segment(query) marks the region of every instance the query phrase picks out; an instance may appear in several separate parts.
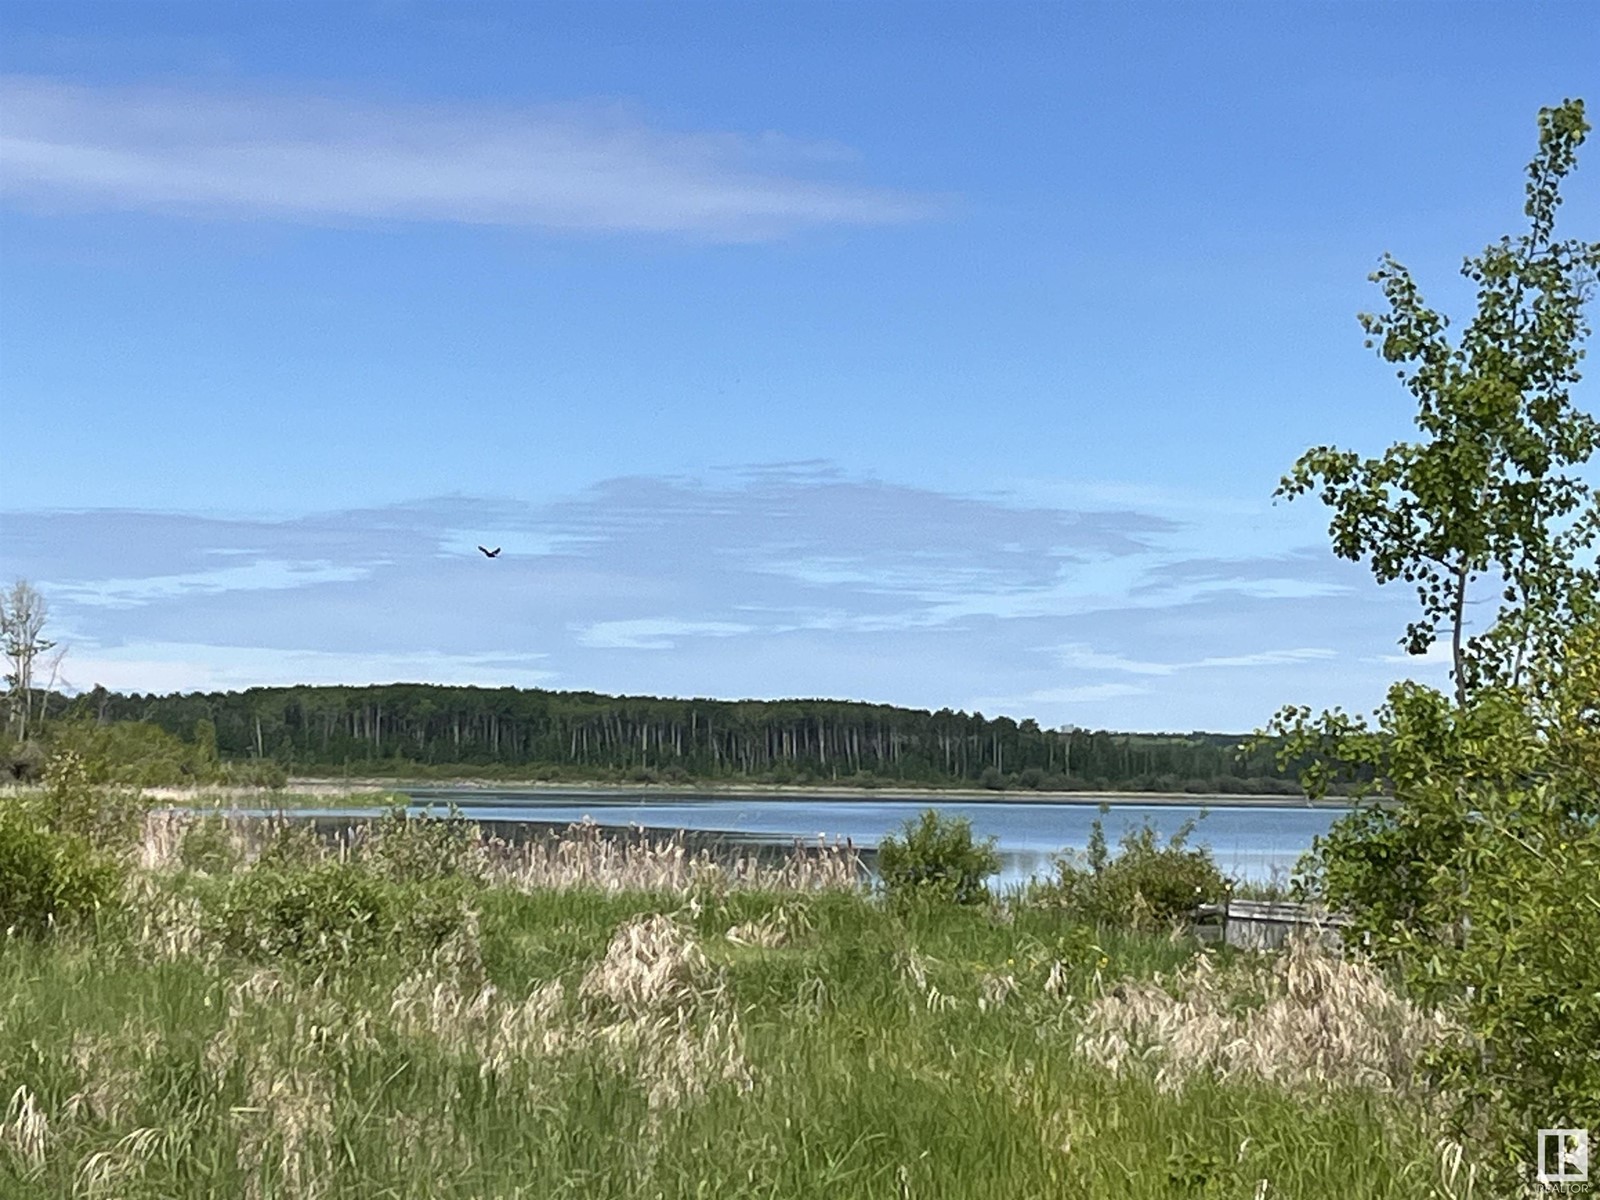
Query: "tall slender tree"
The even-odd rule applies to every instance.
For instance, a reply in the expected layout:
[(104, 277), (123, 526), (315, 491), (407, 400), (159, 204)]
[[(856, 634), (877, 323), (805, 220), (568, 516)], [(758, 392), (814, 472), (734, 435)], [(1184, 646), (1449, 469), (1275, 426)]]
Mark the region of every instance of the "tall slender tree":
[[(1330, 533), (1338, 556), (1368, 563), (1380, 584), (1402, 579), (1415, 585), (1422, 609), (1401, 640), (1411, 654), (1422, 654), (1441, 637), (1448, 637), (1457, 704), (1480, 682), (1519, 683), (1532, 655), (1557, 653), (1548, 636), (1571, 625), (1572, 602), (1595, 589), (1595, 567), (1580, 558), (1600, 534), (1600, 509), (1578, 470), (1600, 446), (1600, 422), (1574, 407), (1571, 397), (1589, 328), (1583, 309), (1600, 270), (1600, 243), (1553, 237), (1562, 182), (1575, 166), (1578, 149), (1590, 128), (1580, 99), (1539, 111), (1539, 149), (1527, 170), (1525, 234), (1501, 239), (1465, 260), (1461, 271), (1477, 288), (1477, 312), (1456, 341), (1450, 339), (1448, 318), (1429, 306), (1408, 269), (1388, 254), (1371, 278), (1381, 286), (1388, 311), (1360, 317), (1371, 347), (1390, 363), (1418, 403), (1415, 421), (1422, 439), (1396, 443), (1374, 459), (1324, 445), (1305, 452), (1276, 491), (1289, 499), (1314, 490), (1333, 511)], [(1474, 585), (1500, 592), (1499, 613), (1483, 632), (1469, 636), (1467, 621)]]
[(4, 653), (9, 669), (6, 673), (8, 720), (19, 741), (27, 738), (32, 714), (34, 666), (38, 657), (55, 647), (56, 643), (42, 637), (48, 616), (48, 605), (43, 595), (26, 580), (19, 579), (0, 598), (0, 649)]

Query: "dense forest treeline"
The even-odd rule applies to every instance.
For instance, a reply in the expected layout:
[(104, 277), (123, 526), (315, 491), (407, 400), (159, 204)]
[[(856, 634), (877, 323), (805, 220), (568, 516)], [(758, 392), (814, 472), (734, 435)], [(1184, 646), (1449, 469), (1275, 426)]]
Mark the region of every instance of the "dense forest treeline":
[(530, 689), (394, 684), (362, 687), (318, 686), (254, 688), (236, 692), (130, 696), (98, 688), (65, 701), (60, 710), (70, 720), (149, 723), (226, 761), (273, 762), (294, 773), (478, 773), (503, 777), (584, 777), (667, 782), (746, 780), (775, 783), (843, 782), (1061, 789), (1217, 790), (1231, 793), (1298, 791), (1265, 750), (1241, 754), (1239, 736), (1199, 732), (1181, 735), (1042, 728), (1034, 720), (831, 700), (735, 701), (635, 697)]

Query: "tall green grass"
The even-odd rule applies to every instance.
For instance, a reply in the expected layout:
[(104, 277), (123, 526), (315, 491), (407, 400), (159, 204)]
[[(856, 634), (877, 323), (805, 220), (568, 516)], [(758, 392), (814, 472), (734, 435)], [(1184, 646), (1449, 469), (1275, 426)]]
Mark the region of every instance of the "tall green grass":
[[(139, 873), (126, 905), (71, 933), (0, 940), (0, 1106), (0, 1195), (7, 1197), (550, 1197), (641, 1198), (1157, 1197), (1392, 1198), (1472, 1194), (1462, 1175), (1452, 1185), (1423, 1103), (1401, 1083), (1286, 1088), (1252, 1076), (1162, 1075), (1135, 1062), (1114, 1072), (1082, 1051), (1079, 1039), (1094, 1003), (1160, 979), (1177, 989), (1200, 951), (1184, 938), (1085, 929), (1060, 912), (1012, 906), (885, 906), (858, 889), (732, 887), (724, 880), (655, 891), (447, 880), (472, 902), (454, 939), (370, 941), (359, 955), (302, 955), (281, 938), (254, 948), (212, 935), (233, 896), (257, 897), (266, 885), (243, 866), (207, 873), (170, 867)], [(305, 870), (379, 872), (354, 860)], [(435, 883), (382, 879), (398, 896)]]

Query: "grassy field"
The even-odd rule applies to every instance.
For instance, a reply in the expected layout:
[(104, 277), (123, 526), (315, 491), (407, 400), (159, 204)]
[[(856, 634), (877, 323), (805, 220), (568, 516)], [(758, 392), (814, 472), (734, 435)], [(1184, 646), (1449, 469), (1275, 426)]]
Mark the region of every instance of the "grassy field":
[(121, 903), (85, 928), (0, 941), (0, 1196), (12, 1197), (828, 1197), (1218, 1197), (1395, 1198), (1481, 1195), (1429, 1120), (1429, 1098), (1416, 1090), (1415, 1056), (1439, 1030), (1360, 966), (1304, 949), (1274, 960), (1228, 959), (1175, 936), (1116, 934), (1022, 905), (896, 909), (860, 890), (850, 864), (823, 852), (784, 865), (718, 864), (677, 847), (617, 846), (590, 831), (557, 848), (481, 847), (440, 829), (375, 838), (327, 859), (293, 836), (245, 849), (236, 826), (167, 819), (148, 833)]

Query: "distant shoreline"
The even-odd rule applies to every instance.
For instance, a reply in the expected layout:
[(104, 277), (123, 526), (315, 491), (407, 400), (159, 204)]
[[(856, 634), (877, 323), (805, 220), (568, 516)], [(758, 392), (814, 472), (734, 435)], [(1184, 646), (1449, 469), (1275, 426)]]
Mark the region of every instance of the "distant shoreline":
[[(734, 797), (811, 798), (823, 804), (847, 801), (953, 801), (965, 803), (1072, 804), (1090, 806), (1132, 804), (1156, 806), (1221, 808), (1292, 807), (1347, 809), (1357, 803), (1349, 796), (1312, 801), (1303, 796), (1175, 793), (1167, 792), (998, 791), (985, 789), (923, 788), (901, 786), (874, 788), (823, 785), (703, 784), (659, 784), (485, 780), (419, 780), (311, 777), (291, 779), (285, 788), (241, 787), (151, 787), (142, 790), (155, 799), (179, 802), (207, 797), (257, 801), (268, 808), (273, 795), (334, 798), (356, 794), (507, 790), (558, 793), (596, 793), (641, 800), (681, 797)], [(496, 797), (486, 796), (482, 802), (493, 805)]]

